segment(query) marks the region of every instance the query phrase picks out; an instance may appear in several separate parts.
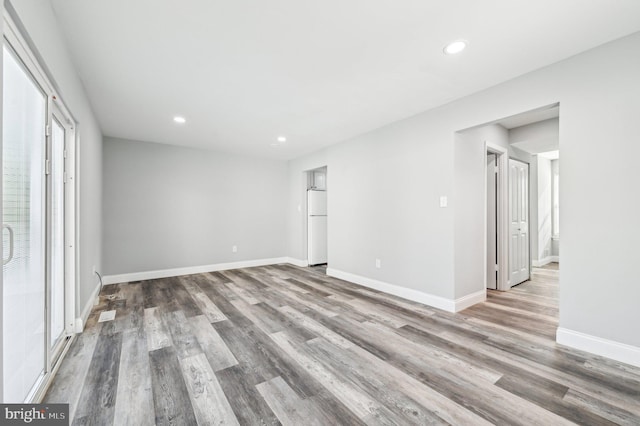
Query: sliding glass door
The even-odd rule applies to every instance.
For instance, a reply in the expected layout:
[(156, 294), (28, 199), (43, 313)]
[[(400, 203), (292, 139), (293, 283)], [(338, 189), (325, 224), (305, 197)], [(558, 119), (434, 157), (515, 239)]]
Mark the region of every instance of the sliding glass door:
[(6, 36), (3, 44), (2, 175), (2, 246), (3, 250), (2, 301), (3, 376), (4, 402), (20, 403), (34, 400), (38, 398), (74, 327), (73, 316), (73, 234), (66, 231), (73, 227), (73, 215), (68, 213), (67, 205), (73, 206), (73, 187), (67, 184), (69, 174), (66, 166), (69, 152), (66, 148), (74, 142), (74, 127), (62, 103), (57, 99), (37, 63), (17, 37), (10, 39)]
[(17, 57), (8, 47), (4, 45), (3, 52), (3, 242), (3, 317), (5, 402), (23, 402), (45, 373), (46, 349), (46, 321), (45, 317), (46, 285), (45, 255), (46, 251), (45, 220), (45, 163), (47, 98)]
[(65, 336), (65, 225), (65, 152), (66, 130), (58, 111), (54, 109), (53, 113), (51, 131), (51, 142), (49, 147), (50, 169), (48, 206), (49, 218), (48, 225), (49, 233), (49, 252), (48, 256), (49, 264), (50, 297), (51, 303), (49, 331), (49, 345), (52, 352), (51, 355), (55, 360), (61, 348), (61, 343)]

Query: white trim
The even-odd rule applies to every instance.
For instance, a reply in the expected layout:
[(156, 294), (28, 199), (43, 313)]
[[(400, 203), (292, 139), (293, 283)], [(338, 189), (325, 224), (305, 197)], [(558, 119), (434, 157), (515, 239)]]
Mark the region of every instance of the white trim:
[(52, 367), (51, 374), (44, 380), (42, 384), (34, 395), (32, 403), (42, 403), (42, 401), (54, 379), (68, 351), (75, 339), (75, 334), (71, 334), (65, 342), (60, 354), (57, 359), (56, 363)]
[(557, 329), (556, 338), (557, 343), (594, 354), (602, 356), (621, 362), (635, 366), (640, 368), (640, 347), (630, 345), (606, 339), (560, 327)]
[(536, 260), (532, 259), (532, 266), (535, 267), (541, 267), (553, 262), (559, 262), (559, 256), (548, 256), (540, 260)]
[[(488, 152), (496, 154), (496, 160), (498, 168), (497, 189), (496, 195), (497, 199), (497, 229), (498, 245), (497, 250), (498, 278), (496, 286), (498, 290), (505, 291), (510, 289), (509, 270), (509, 232), (508, 213), (509, 209), (508, 202), (508, 150), (501, 146), (494, 144), (489, 141), (485, 141), (485, 154), (483, 157), (483, 164), (486, 176), (486, 153)], [(484, 210), (483, 214), (484, 218), (484, 274), (483, 281), (486, 290), (486, 280), (487, 234), (486, 230), (487, 214), (486, 201), (487, 197), (486, 178), (485, 176), (484, 183)]]
[(532, 266), (535, 267), (541, 267), (546, 265), (552, 262), (552, 260), (550, 256), (548, 256), (540, 260), (538, 260), (532, 259)]
[(82, 312), (80, 317), (76, 318), (75, 323), (75, 333), (82, 333), (85, 325), (93, 307), (99, 302), (99, 295), (101, 288), (99, 283), (97, 283), (95, 288), (88, 300)]
[(57, 94), (49, 80), (48, 74), (44, 71), (29, 45), (6, 8), (3, 15), (4, 23), (4, 29), (3, 36), (19, 58), (23, 63), (27, 71), (33, 78), (41, 91), (47, 95), (53, 94)]
[(330, 276), (348, 281), (352, 283), (393, 295), (415, 302), (420, 303), (450, 312), (457, 312), (478, 302), (486, 299), (486, 290), (482, 290), (476, 293), (455, 300), (433, 295), (416, 290), (384, 282), (339, 270), (331, 268), (327, 268), (326, 274)]
[(454, 300), (454, 312), (459, 312), (469, 307), (478, 303), (486, 301), (487, 292), (485, 288), (481, 290), (470, 294)]
[(105, 285), (135, 281), (155, 279), (210, 272), (234, 269), (262, 266), (286, 263), (290, 263), (288, 257), (280, 257), (278, 258), (272, 258), (224, 263), (196, 266), (150, 271), (139, 272), (115, 275), (108, 275), (103, 277), (103, 284)]
[(307, 259), (302, 260), (290, 257), (286, 257), (286, 263), (292, 264), (292, 265), (300, 267), (307, 267), (309, 266), (308, 261)]

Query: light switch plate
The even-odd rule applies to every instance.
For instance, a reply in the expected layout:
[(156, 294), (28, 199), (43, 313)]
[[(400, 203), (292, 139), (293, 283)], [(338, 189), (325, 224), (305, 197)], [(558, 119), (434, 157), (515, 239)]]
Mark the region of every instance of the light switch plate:
[(448, 203), (448, 201), (447, 196), (440, 196), (440, 207), (443, 208), (447, 207)]

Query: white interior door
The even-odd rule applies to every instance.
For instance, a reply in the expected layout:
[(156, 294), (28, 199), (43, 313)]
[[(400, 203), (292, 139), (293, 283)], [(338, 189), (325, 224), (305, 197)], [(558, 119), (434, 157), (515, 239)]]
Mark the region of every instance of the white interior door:
[(44, 169), (46, 138), (45, 131), (47, 108), (47, 97), (16, 56), (5, 46), (3, 50), (3, 246), (3, 305), (4, 321), (2, 333), (3, 340), (4, 402), (23, 403), (45, 374), (46, 363), (46, 334), (45, 303), (46, 291), (45, 262), (45, 178)]
[(509, 158), (509, 216), (510, 230), (509, 257), (510, 285), (513, 286), (528, 280), (530, 275), (529, 266), (529, 170), (528, 164), (515, 160)]
[(496, 177), (497, 173), (496, 154), (487, 154), (487, 180), (486, 184), (487, 188), (487, 246), (486, 285), (488, 289), (497, 289), (497, 207), (497, 181)]

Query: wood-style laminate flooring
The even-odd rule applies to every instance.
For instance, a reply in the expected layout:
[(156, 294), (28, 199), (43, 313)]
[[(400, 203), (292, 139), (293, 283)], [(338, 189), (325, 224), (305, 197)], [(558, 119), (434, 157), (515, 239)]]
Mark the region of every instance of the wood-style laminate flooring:
[[(536, 269), (531, 280), (504, 293), (489, 291), (487, 301), (454, 315), (329, 277), (317, 271), (285, 265), (277, 265), (105, 286), (82, 334), (75, 339), (47, 395), (46, 402), (69, 402), (73, 424), (126, 425), (208, 425), (231, 424), (254, 425), (320, 425), (429, 424), (484, 425), (640, 424), (640, 369), (557, 345), (554, 340), (558, 313), (558, 270)], [(99, 322), (99, 314), (115, 309), (115, 320)]]

